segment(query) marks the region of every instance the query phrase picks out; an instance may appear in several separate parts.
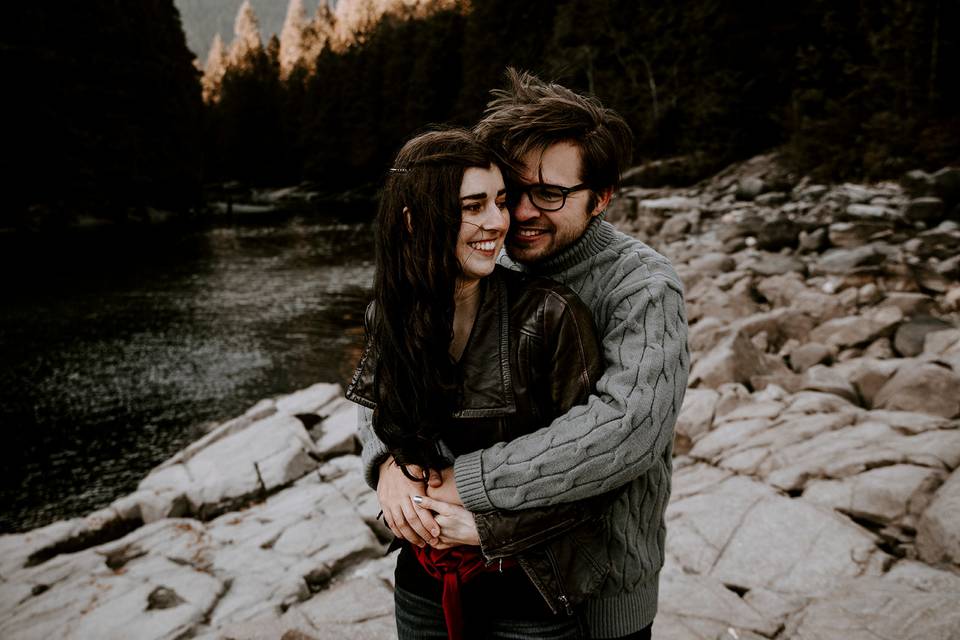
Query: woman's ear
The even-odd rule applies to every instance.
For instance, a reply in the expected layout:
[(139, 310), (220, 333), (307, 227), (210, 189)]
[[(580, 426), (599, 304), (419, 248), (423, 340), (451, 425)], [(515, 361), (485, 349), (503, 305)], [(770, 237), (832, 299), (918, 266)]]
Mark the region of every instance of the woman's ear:
[(408, 207), (404, 206), (402, 212), (405, 218), (406, 224), (407, 229), (409, 233), (413, 232), (412, 224), (412, 220), (410, 211)]

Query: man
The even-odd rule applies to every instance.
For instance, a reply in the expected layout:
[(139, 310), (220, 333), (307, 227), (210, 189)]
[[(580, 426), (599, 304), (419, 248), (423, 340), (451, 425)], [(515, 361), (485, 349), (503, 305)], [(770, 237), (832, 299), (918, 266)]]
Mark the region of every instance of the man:
[[(664, 513), (669, 499), (673, 427), (684, 396), (689, 366), (682, 286), (668, 260), (637, 240), (615, 230), (602, 216), (630, 156), (630, 131), (623, 119), (594, 100), (510, 69), (508, 90), (496, 91), (476, 132), (516, 166), (512, 224), (507, 241), (508, 266), (551, 278), (571, 287), (591, 310), (600, 336), (607, 367), (587, 405), (575, 407), (545, 428), (521, 438), (460, 456), (428, 489), (429, 498), (462, 505), (475, 514), (501, 510), (518, 511), (589, 499), (602, 494), (615, 495), (605, 514), (611, 569), (597, 593), (580, 608), (592, 638), (649, 638), (657, 603), (659, 572), (664, 562)], [(410, 497), (423, 493), (425, 485), (409, 481), (390, 459), (369, 428), (361, 424), (367, 480), (376, 489), (390, 529), (417, 545), (436, 543), (439, 529), (428, 511), (416, 507)]]

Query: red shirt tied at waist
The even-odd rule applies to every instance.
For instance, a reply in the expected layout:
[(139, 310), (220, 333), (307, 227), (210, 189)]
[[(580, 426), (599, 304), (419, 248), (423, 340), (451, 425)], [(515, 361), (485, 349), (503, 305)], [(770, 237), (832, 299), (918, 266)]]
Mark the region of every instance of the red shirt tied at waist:
[(494, 564), (487, 565), (478, 547), (468, 546), (459, 546), (441, 550), (429, 546), (422, 548), (411, 545), (418, 560), (427, 573), (443, 583), (442, 604), (449, 640), (463, 640), (463, 617), (460, 590), (461, 585), (469, 581), (480, 573), (501, 570), (505, 567), (512, 567), (517, 564), (515, 559), (506, 559)]

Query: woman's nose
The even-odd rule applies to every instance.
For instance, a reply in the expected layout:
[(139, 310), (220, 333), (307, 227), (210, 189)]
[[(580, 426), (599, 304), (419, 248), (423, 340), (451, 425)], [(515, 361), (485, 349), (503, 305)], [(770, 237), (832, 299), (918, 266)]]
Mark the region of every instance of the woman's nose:
[(504, 231), (509, 225), (509, 213), (505, 210), (500, 208), (496, 203), (493, 203), (487, 207), (486, 214), (483, 226), (487, 229), (493, 230)]

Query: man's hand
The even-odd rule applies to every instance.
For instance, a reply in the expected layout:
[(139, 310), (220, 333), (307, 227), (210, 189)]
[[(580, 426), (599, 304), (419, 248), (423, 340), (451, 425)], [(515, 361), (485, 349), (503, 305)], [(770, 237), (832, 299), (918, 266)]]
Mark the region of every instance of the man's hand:
[[(420, 547), (429, 544), (439, 543), (440, 528), (433, 516), (428, 510), (415, 506), (412, 498), (416, 495), (422, 495), (426, 490), (427, 482), (415, 482), (407, 478), (391, 456), (380, 467), (377, 489), (377, 496), (387, 525), (396, 536)], [(422, 470), (413, 464), (406, 468), (415, 477), (423, 476)]]
[(432, 475), (427, 489), (427, 496), (435, 500), (462, 507), (463, 505), (456, 487), (453, 466), (443, 469), (440, 473), (439, 480)]
[(473, 515), (463, 507), (425, 497), (419, 496), (412, 501), (419, 506), (436, 513), (436, 521), (441, 528), (439, 543), (431, 543), (431, 546), (442, 549), (460, 545), (479, 545), (480, 541), (478, 532)]

